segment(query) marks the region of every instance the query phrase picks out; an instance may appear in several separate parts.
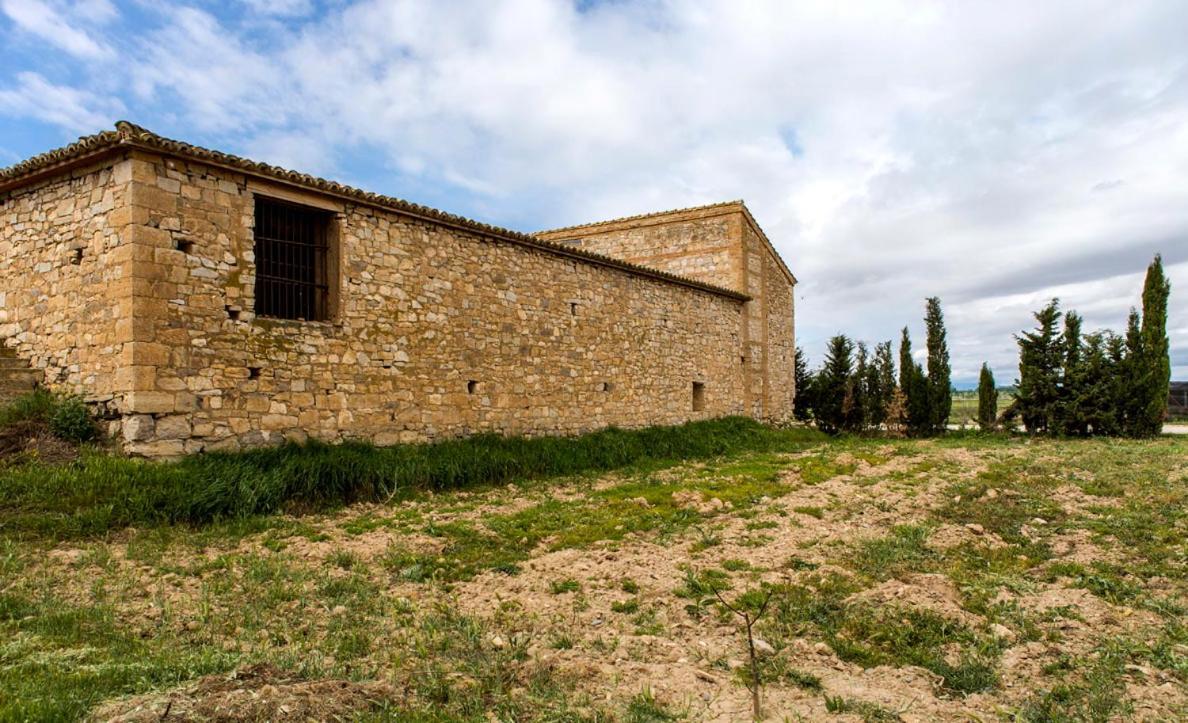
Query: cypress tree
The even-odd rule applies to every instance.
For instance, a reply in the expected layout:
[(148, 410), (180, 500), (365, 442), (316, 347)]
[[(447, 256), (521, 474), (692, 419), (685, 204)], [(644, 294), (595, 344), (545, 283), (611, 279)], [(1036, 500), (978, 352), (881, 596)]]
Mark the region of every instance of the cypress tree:
[(1125, 338), (1112, 332), (1105, 332), (1106, 361), (1104, 365), (1103, 404), (1107, 405), (1103, 418), (1103, 428), (1110, 429), (1103, 434), (1120, 435), (1124, 433), (1126, 424), (1126, 404), (1130, 397), (1127, 374), (1128, 367)]
[(928, 425), (930, 434), (940, 434), (946, 430), (952, 407), (951, 368), (943, 316), (939, 298), (930, 296), (926, 301), (927, 361), (928, 399)]
[(794, 405), (794, 416), (798, 421), (807, 422), (811, 417), (811, 379), (807, 364), (807, 357), (799, 346), (795, 348), (794, 369), (795, 400)]
[(869, 408), (871, 426), (877, 429), (887, 421), (889, 408), (895, 388), (895, 370), (891, 342), (885, 341), (876, 346), (874, 360), (870, 368), (870, 385), (873, 390)]
[(1133, 432), (1137, 436), (1152, 436), (1160, 434), (1167, 407), (1170, 378), (1169, 340), (1167, 333), (1167, 306), (1170, 293), (1170, 284), (1164, 274), (1160, 255), (1156, 255), (1147, 270), (1142, 296), (1141, 343), (1141, 355), (1136, 366), (1139, 374), (1136, 378), (1135, 392), (1137, 399)]
[(923, 367), (919, 363), (911, 362), (908, 367), (906, 395), (906, 428), (909, 436), (920, 437), (932, 434), (932, 419), (930, 399), (930, 385)]
[(845, 413), (844, 428), (850, 431), (860, 431), (865, 428), (869, 415), (869, 404), (870, 390), (868, 386), (869, 362), (869, 354), (865, 342), (859, 341), (856, 345), (856, 362), (853, 376), (851, 380), (848, 398), (850, 400)]
[(988, 431), (994, 428), (997, 416), (998, 393), (993, 375), (987, 364), (983, 363), (980, 372), (978, 390), (978, 409), (977, 414), (979, 425), (983, 431)]
[(1118, 412), (1125, 384), (1121, 377), (1120, 363), (1121, 355), (1114, 350), (1121, 350), (1121, 339), (1111, 332), (1094, 332), (1086, 336), (1081, 364), (1082, 374), (1078, 412), (1086, 427), (1086, 432), (1096, 435), (1117, 435), (1122, 429)]
[(836, 335), (829, 340), (825, 359), (822, 368), (815, 374), (814, 391), (814, 415), (818, 428), (829, 434), (837, 434), (845, 427), (847, 395), (852, 393), (853, 361), (853, 344), (845, 335)]
[(911, 369), (913, 362), (912, 357), (911, 342), (908, 327), (905, 326), (902, 331), (899, 349), (899, 386), (902, 392), (906, 395), (910, 385)]
[(1128, 391), (1119, 398), (1119, 412), (1125, 434), (1131, 436), (1141, 436), (1141, 427), (1142, 409), (1145, 395), (1136, 392), (1144, 384), (1144, 373), (1146, 368), (1140, 317), (1135, 309), (1131, 308), (1128, 318), (1124, 344), (1125, 351), (1122, 363), (1122, 372), (1128, 384)]
[(1061, 315), (1058, 300), (1054, 299), (1043, 309), (1034, 314), (1038, 324), (1036, 331), (1024, 332), (1016, 337), (1020, 350), (1020, 378), (1017, 382), (1017, 392), (1014, 407), (1028, 431), (1034, 433), (1054, 432), (1053, 425), (1056, 415), (1056, 406), (1060, 399), (1060, 372), (1063, 354), (1061, 340), (1057, 329)]
[(1081, 332), (1082, 328), (1082, 318), (1076, 312), (1070, 311), (1064, 315), (1064, 330), (1061, 340), (1063, 355), (1062, 364), (1059, 402), (1055, 407), (1054, 430), (1067, 435), (1087, 435), (1089, 430), (1089, 407), (1093, 402), (1088, 395), (1088, 375), (1084, 363), (1084, 352)]

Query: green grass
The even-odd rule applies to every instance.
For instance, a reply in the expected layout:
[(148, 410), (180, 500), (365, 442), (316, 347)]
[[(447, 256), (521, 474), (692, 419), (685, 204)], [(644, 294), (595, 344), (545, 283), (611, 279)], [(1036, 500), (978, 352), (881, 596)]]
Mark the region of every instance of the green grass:
[(917, 525), (901, 525), (893, 528), (890, 535), (861, 543), (852, 561), (854, 569), (876, 580), (884, 580), (900, 576), (906, 573), (925, 571), (936, 555), (926, 544), (930, 530), (927, 526)]
[(0, 702), (0, 720), (76, 721), (97, 702), (111, 697), (179, 684), (197, 676), (222, 671), (234, 667), (235, 657), (203, 646), (184, 645), (158, 637), (148, 642), (117, 625), (109, 608), (98, 606), (76, 607), (51, 598), (34, 599), (4, 592), (0, 596)]
[(0, 471), (0, 535), (64, 538), (97, 535), (131, 525), (194, 524), (287, 511), (311, 511), (359, 501), (394, 499), (421, 490), (441, 491), (536, 478), (604, 471), (652, 462), (703, 459), (734, 453), (785, 448), (819, 440), (818, 434), (802, 430), (776, 430), (743, 418), (724, 419), (631, 431), (608, 429), (579, 437), (530, 439), (481, 436), (433, 444), (380, 448), (358, 443), (331, 445), (314, 442), (241, 452), (191, 456), (175, 462), (144, 462), (91, 451), (75, 464), (54, 466), (33, 462)]
[(834, 459), (835, 455), (832, 451), (804, 457), (796, 461), (793, 466), (799, 473), (805, 484), (815, 485), (841, 475), (852, 474), (857, 468), (857, 464), (853, 462), (839, 462)]
[[(586, 547), (597, 542), (622, 540), (630, 534), (653, 533), (669, 536), (700, 525), (708, 516), (681, 506), (672, 498), (675, 491), (694, 491), (729, 502), (734, 511), (744, 511), (767, 499), (788, 493), (793, 488), (778, 479), (786, 460), (784, 456), (765, 452), (742, 452), (723, 460), (681, 468), (680, 476), (653, 473), (650, 469), (635, 470), (614, 487), (588, 490), (581, 500), (548, 498), (514, 513), (496, 513), (483, 516), (479, 524), (439, 525), (436, 529), (447, 542), (441, 552), (397, 554), (387, 562), (409, 580), (450, 582), (468, 579), (485, 570), (514, 565), (526, 559), (538, 545), (545, 544), (548, 550)], [(641, 497), (648, 505), (638, 504)]]
[(860, 586), (856, 580), (835, 574), (825, 575), (812, 574), (801, 583), (774, 586), (768, 615), (760, 622), (760, 629), (777, 649), (799, 637), (811, 636), (824, 640), (841, 659), (864, 667), (917, 665), (941, 676), (943, 689), (951, 693), (965, 694), (993, 688), (997, 683), (996, 659), (1000, 652), (994, 641), (958, 623), (926, 610), (875, 605), (847, 600)]

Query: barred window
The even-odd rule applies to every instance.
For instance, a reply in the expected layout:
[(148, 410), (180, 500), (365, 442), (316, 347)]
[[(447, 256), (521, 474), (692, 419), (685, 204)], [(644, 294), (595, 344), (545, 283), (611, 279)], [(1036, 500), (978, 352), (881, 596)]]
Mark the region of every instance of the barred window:
[(256, 265), (255, 308), (257, 315), (285, 319), (320, 321), (328, 319), (328, 293), (327, 256), (329, 229), (333, 214), (325, 211), (256, 195), (255, 208), (255, 261)]

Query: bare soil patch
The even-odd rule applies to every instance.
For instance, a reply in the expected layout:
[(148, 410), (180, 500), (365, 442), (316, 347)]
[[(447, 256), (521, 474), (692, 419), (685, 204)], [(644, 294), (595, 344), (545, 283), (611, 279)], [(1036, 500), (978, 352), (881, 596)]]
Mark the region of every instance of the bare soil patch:
[(246, 721), (321, 721), (348, 720), (355, 715), (394, 700), (397, 694), (389, 685), (378, 682), (355, 682), (344, 680), (304, 680), (267, 664), (259, 664), (226, 675), (210, 675), (174, 690), (133, 697), (104, 704), (94, 711), (91, 720), (115, 723), (158, 723), (162, 721), (196, 721), (226, 723)]

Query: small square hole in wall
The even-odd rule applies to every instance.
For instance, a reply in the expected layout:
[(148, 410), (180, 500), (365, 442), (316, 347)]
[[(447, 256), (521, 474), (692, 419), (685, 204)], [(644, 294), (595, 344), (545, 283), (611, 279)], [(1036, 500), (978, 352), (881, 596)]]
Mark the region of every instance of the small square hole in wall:
[(613, 387), (612, 383), (604, 381), (605, 382), (600, 382), (597, 386), (598, 391), (603, 392), (608, 392), (612, 391)]
[(84, 252), (83, 248), (74, 249), (74, 251), (71, 260), (71, 265), (80, 265), (83, 258)]
[(570, 302), (570, 307), (571, 315), (577, 315), (577, 311), (578, 305), (576, 302)]
[(239, 320), (241, 310), (235, 307), (226, 304), (225, 308), (227, 315), (230, 320), (235, 321)]
[(692, 411), (703, 411), (705, 407), (705, 383), (696, 381), (692, 383)]
[(467, 393), (472, 395), (477, 393), (479, 389), (479, 382), (475, 380), (469, 380), (467, 383)]
[(256, 380), (260, 378), (261, 368), (259, 367), (249, 367), (248, 369), (249, 377), (248, 375), (249, 380)]
[(191, 254), (194, 250), (194, 243), (192, 240), (179, 238), (175, 240), (175, 248), (180, 251), (186, 254)]

